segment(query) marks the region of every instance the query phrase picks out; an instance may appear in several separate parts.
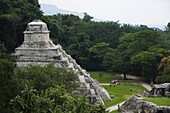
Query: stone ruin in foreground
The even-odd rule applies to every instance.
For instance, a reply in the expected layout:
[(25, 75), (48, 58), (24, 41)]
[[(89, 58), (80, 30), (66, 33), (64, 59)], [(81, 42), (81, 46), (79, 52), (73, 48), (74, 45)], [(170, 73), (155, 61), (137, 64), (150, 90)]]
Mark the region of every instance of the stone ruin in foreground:
[(121, 105), (119, 108), (119, 109), (121, 112), (122, 113), (170, 113), (170, 106), (158, 106), (155, 104), (151, 102), (143, 100), (142, 98), (136, 95), (132, 97)]
[(104, 104), (103, 100), (104, 101), (107, 100), (111, 100), (111, 99), (108, 92), (95, 80), (91, 78), (87, 71), (81, 68), (72, 57), (65, 52), (59, 44), (56, 45), (50, 40), (49, 35), (50, 32), (47, 27), (46, 23), (45, 23), (40, 20), (35, 20), (32, 22), (28, 23), (26, 30), (24, 32), (24, 41), (22, 45), (16, 48), (14, 54), (13, 54), (16, 59), (17, 66), (20, 67), (25, 67), (30, 64), (43, 66), (48, 64), (52, 62), (55, 62), (55, 67), (64, 68), (68, 70), (74, 71), (78, 76), (78, 82), (80, 83), (80, 87), (76, 90), (82, 94), (86, 94), (90, 97), (90, 102), (96, 104), (100, 103)]

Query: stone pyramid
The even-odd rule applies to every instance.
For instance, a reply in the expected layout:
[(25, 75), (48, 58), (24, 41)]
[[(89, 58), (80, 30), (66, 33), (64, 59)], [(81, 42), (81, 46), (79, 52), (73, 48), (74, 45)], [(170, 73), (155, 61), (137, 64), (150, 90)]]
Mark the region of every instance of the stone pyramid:
[(25, 67), (30, 64), (35, 65), (39, 65), (43, 66), (50, 63), (51, 62), (55, 62), (55, 66), (58, 67), (65, 68), (65, 69), (74, 71), (78, 76), (78, 81), (80, 84), (80, 86), (77, 91), (81, 93), (85, 93), (88, 95), (89, 99), (90, 102), (96, 104), (100, 103), (104, 104), (103, 100), (104, 101), (107, 100), (111, 100), (111, 99), (107, 91), (95, 80), (91, 78), (87, 71), (81, 68), (72, 57), (65, 52), (59, 44), (56, 45), (50, 40), (49, 35), (50, 32), (47, 27), (46, 23), (45, 23), (40, 20), (35, 20), (29, 23), (28, 24), (26, 29), (24, 32), (24, 41), (22, 45), (16, 48), (14, 54), (13, 52), (13, 56), (16, 58), (16, 62), (18, 67)]

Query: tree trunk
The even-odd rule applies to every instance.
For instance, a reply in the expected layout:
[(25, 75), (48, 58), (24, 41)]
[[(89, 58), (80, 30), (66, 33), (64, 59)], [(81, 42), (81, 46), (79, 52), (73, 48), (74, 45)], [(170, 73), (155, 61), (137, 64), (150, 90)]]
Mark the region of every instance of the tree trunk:
[(124, 74), (124, 80), (127, 80), (126, 75), (124, 72), (123, 76)]

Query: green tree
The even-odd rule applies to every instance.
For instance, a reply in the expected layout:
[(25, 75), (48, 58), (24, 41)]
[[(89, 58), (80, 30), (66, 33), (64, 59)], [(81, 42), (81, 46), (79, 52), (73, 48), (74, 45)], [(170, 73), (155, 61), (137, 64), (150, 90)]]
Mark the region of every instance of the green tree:
[(58, 19), (57, 21), (58, 16), (54, 15), (52, 16), (43, 16), (43, 19), (42, 19), (48, 26), (49, 31), (50, 29), (50, 37), (54, 43), (55, 44), (61, 43), (60, 42), (61, 37), (61, 33), (63, 30), (61, 27), (61, 23), (60, 23)]
[(103, 73), (99, 73), (98, 75), (99, 77), (100, 82), (103, 76)]
[(3, 44), (0, 43), (0, 98), (1, 96), (0, 103), (1, 103), (0, 106), (0, 111), (3, 113), (7, 113), (11, 112), (9, 108), (10, 108), (9, 104), (10, 100), (11, 99), (15, 97), (16, 96), (17, 88), (14, 80), (13, 77), (15, 66), (14, 61), (10, 55), (6, 54), (6, 50), (3, 45)]
[(94, 18), (92, 17), (86, 13), (84, 13), (83, 21), (87, 22), (92, 21), (90, 20)]
[(169, 22), (166, 27), (166, 32), (170, 32), (170, 22)]
[(34, 19), (38, 18), (42, 19), (40, 18), (44, 15), (42, 15), (42, 10), (41, 12), (38, 5), (37, 7), (34, 3), (30, 3), (31, 1), (38, 2), (37, 0), (29, 0), (29, 2), (26, 0), (1, 0), (0, 3), (1, 10), (0, 11), (0, 27), (0, 41), (4, 43), (4, 45), (6, 48), (8, 53), (9, 53), (13, 52), (15, 47), (19, 45), (23, 42), (23, 32), (25, 29), (26, 24)]
[(75, 82), (77, 75), (70, 71), (71, 72), (66, 71), (65, 69), (59, 68), (54, 67), (54, 64), (50, 64), (43, 67), (34, 65), (31, 65), (25, 68), (17, 68), (15, 71), (15, 77), (20, 85), (21, 89), (23, 89), (23, 87), (25, 84), (36, 89), (38, 91), (44, 90), (50, 87), (55, 87), (56, 85), (60, 85), (65, 84), (68, 91), (73, 91), (77, 86), (77, 84)]
[(168, 46), (166, 46), (167, 40), (167, 36), (161, 32), (159, 32), (151, 30), (143, 30), (138, 32), (125, 34), (124, 36), (120, 37), (119, 42), (119, 44), (116, 49), (117, 49), (116, 56), (119, 56), (119, 62), (115, 63), (114, 63), (113, 70), (115, 69), (114, 67), (118, 68), (117, 71), (117, 72), (125, 74), (131, 74), (141, 76), (149, 77), (150, 79), (154, 79), (156, 76), (157, 70), (157, 66), (158, 64), (161, 59), (162, 58), (168, 55), (169, 55), (169, 51), (167, 49)]
[(160, 62), (158, 68), (158, 72), (159, 70), (158, 76), (157, 76), (155, 81), (157, 82), (155, 83), (163, 83), (170, 82), (170, 57), (164, 57), (166, 58), (162, 58)]
[(159, 75), (162, 75), (164, 70), (165, 69), (170, 67), (170, 57), (169, 56), (167, 57), (162, 58), (160, 62), (158, 67), (159, 73)]
[(170, 81), (170, 75), (166, 75), (164, 76), (157, 76), (155, 80), (156, 83), (158, 84), (165, 83), (169, 83)]
[(58, 86), (53, 88), (49, 88), (39, 94), (38, 93), (35, 89), (31, 88), (30, 88), (26, 86), (24, 90), (22, 91), (20, 95), (16, 96), (15, 98), (11, 100), (11, 104), (14, 112), (16, 113), (20, 112), (29, 113), (67, 113), (92, 113), (90, 112), (97, 113), (106, 113), (106, 111), (103, 106), (99, 105), (92, 105), (87, 103), (84, 97), (75, 97), (68, 93), (65, 88), (64, 86)]
[(104, 57), (107, 52), (111, 51), (111, 48), (110, 48), (108, 43), (102, 42), (100, 43), (98, 43), (90, 48), (89, 49), (89, 58), (91, 59), (89, 59), (91, 63), (91, 64), (92, 67), (90, 67), (95, 69), (93, 70), (102, 70), (103, 68), (101, 65), (103, 61)]
[(110, 71), (113, 71), (113, 67), (112, 67), (118, 58), (117, 57), (116, 55), (115, 57), (115, 50), (109, 52), (107, 52), (104, 57), (103, 60), (103, 64), (104, 68), (105, 68)]
[(154, 80), (157, 73), (156, 74), (157, 70), (157, 62), (155, 54), (152, 52), (146, 51), (142, 51), (144, 52), (139, 53), (131, 58), (131, 61), (132, 65), (136, 66), (136, 65), (140, 66), (141, 70), (141, 75), (144, 76), (147, 81), (152, 80), (150, 81)]
[(88, 57), (89, 51), (87, 50), (91, 47), (91, 43), (89, 37), (86, 33), (82, 32), (78, 33), (73, 37), (70, 39), (69, 43), (73, 43), (68, 46), (67, 50), (70, 55), (76, 59), (77, 59), (76, 62), (77, 60), (78, 64), (82, 65), (84, 68), (84, 65), (87, 69), (89, 64)]
[(0, 31), (0, 35), (2, 36), (0, 39), (0, 41), (2, 41), (7, 49), (7, 50), (11, 52), (15, 47), (16, 45), (15, 39), (17, 35), (16, 33), (18, 18), (15, 14), (2, 14), (4, 15), (0, 15), (0, 26), (2, 26), (0, 29), (1, 33)]
[[(24, 90), (22, 90), (21, 95), (17, 95), (15, 98), (11, 100), (12, 108), (15, 113), (21, 112), (26, 113), (36, 113), (38, 109), (37, 106), (38, 108), (38, 97), (40, 97), (36, 94), (38, 93), (35, 89), (31, 88), (30, 89), (26, 86)], [(49, 100), (48, 101), (49, 103)]]
[(35, 6), (40, 7), (38, 0), (27, 0), (28, 2)]

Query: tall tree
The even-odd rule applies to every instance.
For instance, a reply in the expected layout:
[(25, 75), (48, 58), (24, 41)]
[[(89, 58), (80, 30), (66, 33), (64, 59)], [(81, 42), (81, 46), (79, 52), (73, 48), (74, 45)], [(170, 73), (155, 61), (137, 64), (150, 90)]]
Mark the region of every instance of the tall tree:
[(92, 21), (90, 20), (94, 18), (92, 17), (86, 13), (84, 13), (83, 21), (87, 22)]
[(161, 60), (159, 64), (158, 71), (159, 71), (158, 76), (157, 76), (155, 81), (157, 82), (155, 83), (165, 83), (170, 82), (170, 57), (168, 57), (170, 56), (166, 57), (162, 59)]
[(27, 87), (26, 86), (24, 90), (22, 90), (21, 94), (15, 97), (11, 102), (14, 113), (20, 113), (18, 112), (29, 113), (69, 113), (107, 113), (107, 112), (103, 106), (99, 105), (92, 105), (87, 103), (85, 99), (86, 98), (79, 97), (75, 97), (68, 93), (63, 86), (58, 86), (54, 88), (49, 88), (39, 94), (38, 93), (35, 89)]
[[(116, 64), (116, 68), (121, 69), (117, 72), (124, 74), (131, 74), (135, 75), (142, 76), (146, 77), (146, 79), (151, 80), (155, 79), (157, 72), (157, 66), (159, 62), (161, 59), (162, 58), (168, 55), (169, 55), (169, 51), (166, 49), (168, 49), (166, 45), (167, 41), (164, 40), (168, 40), (167, 39), (166, 35), (162, 34), (162, 32), (159, 32), (151, 30), (143, 30), (138, 32), (126, 34), (123, 36), (119, 38), (119, 44), (116, 49), (117, 49), (116, 56), (119, 56), (119, 63), (114, 63), (114, 65)], [(116, 69), (112, 68), (114, 69), (112, 70), (118, 70)]]
[(27, 0), (27, 1), (37, 7), (40, 7), (38, 0)]
[(3, 113), (10, 113), (11, 111), (10, 112), (10, 107), (9, 105), (10, 99), (15, 98), (13, 97), (17, 95), (16, 94), (17, 88), (15, 87), (16, 85), (13, 79), (14, 72), (15, 66), (15, 65), (11, 56), (7, 54), (6, 55), (6, 50), (3, 45), (3, 44), (0, 43), (0, 98), (1, 96), (0, 103), (1, 103), (0, 106), (0, 111)]
[(107, 52), (111, 51), (111, 48), (110, 48), (108, 43), (102, 42), (100, 43), (98, 43), (90, 48), (89, 49), (89, 58), (90, 62), (89, 66), (90, 64), (92, 69), (93, 68), (95, 70), (102, 70), (103, 68), (101, 64), (102, 64), (104, 57)]
[[(26, 24), (34, 19), (43, 17), (42, 16), (42, 13), (39, 8), (39, 7), (31, 3), (30, 3), (26, 0), (1, 0), (0, 3), (0, 7), (4, 9), (1, 9), (0, 12), (0, 37), (0, 41), (2, 41), (8, 52), (9, 53), (13, 52), (14, 48), (19, 45), (23, 42), (23, 31), (25, 30)], [(33, 1), (38, 1), (36, 0), (35, 0)]]
[(15, 78), (17, 79), (20, 89), (23, 89), (24, 85), (25, 84), (36, 89), (38, 91), (44, 90), (50, 87), (55, 87), (56, 85), (60, 85), (65, 84), (68, 91), (72, 91), (78, 86), (75, 82), (76, 78), (76, 74), (75, 74), (72, 72), (67, 72), (65, 69), (59, 68), (54, 67), (54, 64), (50, 64), (43, 67), (32, 65), (29, 66), (25, 68), (17, 68), (15, 71)]

